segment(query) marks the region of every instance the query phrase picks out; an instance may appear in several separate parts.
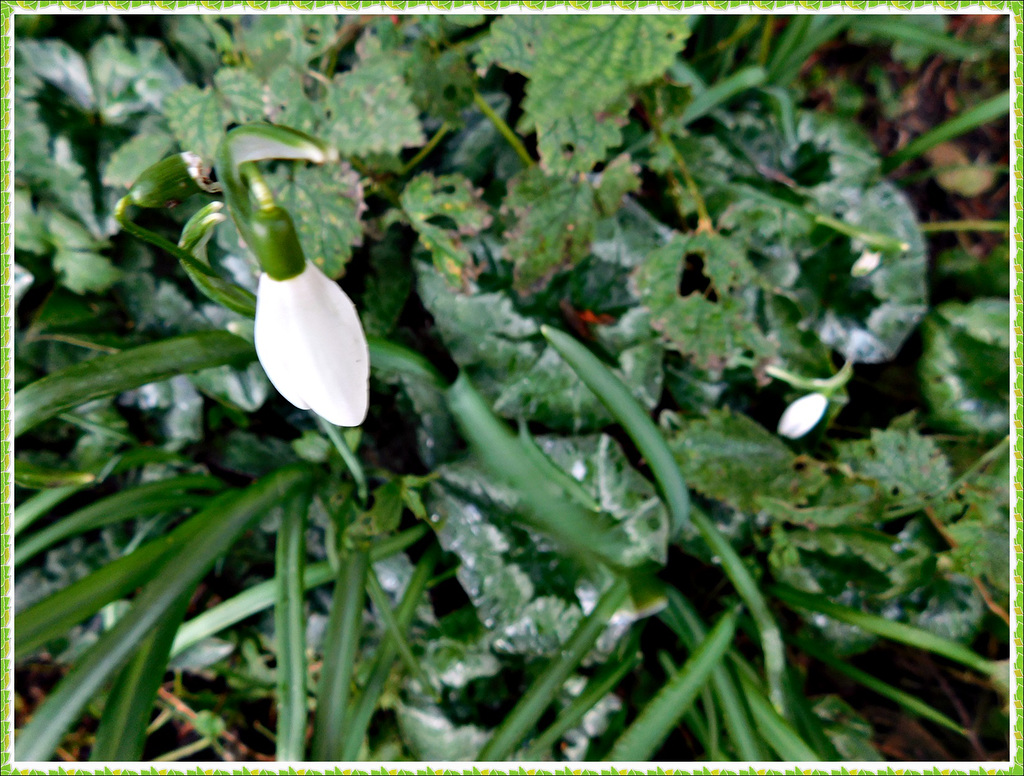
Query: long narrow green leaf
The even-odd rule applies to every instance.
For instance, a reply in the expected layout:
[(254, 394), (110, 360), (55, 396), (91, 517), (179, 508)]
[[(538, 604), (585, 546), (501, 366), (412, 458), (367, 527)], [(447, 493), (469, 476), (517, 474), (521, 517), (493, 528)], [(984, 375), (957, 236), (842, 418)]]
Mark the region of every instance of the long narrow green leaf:
[(209, 331), (172, 338), (112, 354), (100, 356), (53, 373), (22, 388), (14, 395), (14, 433), (16, 437), (40, 423), (61, 412), (91, 400), (120, 393), (127, 390), (174, 376), (226, 364), (242, 366), (256, 358), (253, 346), (244, 339), (223, 331)]
[(739, 670), (737, 674), (753, 719), (763, 738), (782, 760), (790, 762), (799, 761), (803, 762), (824, 760), (824, 758), (807, 744), (793, 728), (772, 706), (755, 680), (747, 671)]
[(806, 593), (783, 585), (774, 585), (768, 590), (789, 606), (824, 614), (849, 625), (853, 625), (879, 636), (943, 656), (988, 676), (999, 670), (999, 665), (981, 656), (959, 643), (914, 626), (894, 621), (872, 614), (834, 603), (824, 596)]
[(818, 16), (808, 15), (792, 18), (783, 35), (784, 48), (780, 43), (779, 56), (774, 56), (768, 66), (768, 81), (773, 84), (788, 87), (799, 74), (801, 68), (810, 55), (826, 43), (838, 37), (852, 22), (852, 17), (835, 15)]
[(906, 43), (926, 50), (931, 53), (939, 53), (953, 58), (973, 61), (988, 54), (988, 47), (980, 43), (962, 41), (948, 34), (923, 27), (899, 16), (865, 14), (856, 16), (851, 25), (851, 32), (865, 33), (892, 43)]
[(193, 589), (221, 554), (226, 551), (242, 532), (309, 476), (303, 467), (288, 467), (262, 479), (230, 500), (220, 500), (197, 517), (204, 517), (203, 526), (185, 540), (181, 547), (162, 564), (158, 574), (140, 593), (127, 613), (86, 652), (35, 713), (16, 741), (18, 760), (41, 761), (51, 756), (65, 734), (100, 687), (127, 659), (151, 630), (182, 595)]
[(278, 762), (300, 761), (304, 759), (305, 735), (308, 712), (306, 679), (307, 670), (303, 584), (305, 560), (305, 525), (312, 494), (308, 487), (294, 488), (291, 497), (284, 504), (282, 522), (277, 535), (275, 577), (277, 597), (275, 609), (275, 626), (277, 653), (277, 698), (278, 720), (276, 739), (276, 757)]
[(114, 523), (129, 520), (143, 515), (201, 506), (208, 500), (205, 496), (187, 492), (194, 490), (210, 491), (223, 488), (223, 481), (208, 475), (183, 475), (169, 479), (146, 483), (117, 493), (97, 501), (20, 540), (15, 546), (14, 561), (17, 567), (40, 552), (69, 537)]
[(757, 583), (736, 551), (711, 520), (700, 511), (690, 509), (688, 490), (670, 449), (650, 417), (633, 397), (626, 385), (583, 345), (563, 332), (544, 326), (541, 332), (622, 426), (646, 460), (665, 499), (677, 529), (689, 518), (720, 561), (723, 569), (748, 608), (758, 627), (773, 704), (780, 709), (786, 708), (783, 684), (785, 661), (781, 633)]
[[(276, 594), (276, 578), (258, 584), (211, 608), (185, 623), (178, 632), (171, 655), (177, 655), (206, 638), (213, 636), (223, 630), (273, 605)], [(370, 552), (371, 562), (382, 560), (402, 551), (416, 542), (431, 530), (424, 525), (417, 525), (392, 537), (379, 541), (373, 545)], [(304, 591), (326, 584), (336, 578), (329, 562), (324, 561), (306, 567), (304, 574)]]
[(888, 172), (894, 170), (903, 164), (922, 155), (931, 148), (954, 139), (978, 127), (1007, 115), (1010, 109), (1010, 94), (1006, 91), (979, 104), (950, 119), (916, 138), (887, 158), (883, 164), (883, 171)]
[(37, 520), (48, 513), (59, 504), (82, 489), (84, 485), (68, 485), (68, 486), (46, 489), (20, 504), (14, 509), (13, 528), (15, 537)]
[(368, 343), (371, 363), (371, 367), (376, 371), (387, 373), (397, 373), (420, 378), (441, 390), (446, 389), (448, 385), (437, 369), (425, 358), (420, 354), (405, 347), (377, 337), (368, 336)]
[(533, 527), (556, 540), (579, 558), (590, 561), (599, 560), (612, 565), (617, 564), (630, 540), (618, 524), (606, 515), (590, 512), (565, 496), (561, 485), (547, 476), (547, 469), (538, 465), (524, 450), (520, 441), (494, 413), (463, 373), (447, 392), (450, 408), (463, 433), (492, 474), (511, 484), (530, 509)]
[(606, 759), (614, 761), (646, 761), (652, 757), (706, 684), (714, 668), (720, 664), (732, 641), (738, 616), (734, 610), (724, 614), (692, 653), (680, 671), (669, 679), (667, 683), (643, 709), (638, 717), (620, 736)]
[[(398, 650), (395, 639), (387, 633), (377, 652), (367, 681), (362, 691), (350, 706), (347, 715), (348, 726), (345, 735), (340, 760), (351, 761), (358, 759), (360, 749), (397, 655)], [(412, 622), (416, 607), (424, 594), (440, 554), (440, 546), (433, 543), (417, 564), (395, 613), (399, 634), (404, 637)]]
[(78, 486), (79, 487), (87, 486), (95, 481), (96, 477), (95, 473), (88, 471), (74, 471), (63, 469), (55, 469), (43, 467), (27, 461), (15, 459), (14, 466), (14, 481), (17, 486), (29, 489), (38, 490)]
[(127, 665), (120, 671), (107, 698), (90, 756), (90, 761), (138, 761), (142, 759), (151, 712), (167, 666), (174, 636), (184, 617), (192, 596), (191, 590), (184, 592), (169, 608), (166, 615), (143, 641)]
[(684, 125), (688, 125), (712, 111), (748, 89), (761, 85), (767, 77), (766, 71), (759, 66), (750, 66), (737, 71), (695, 95), (682, 113), (681, 121)]
[(357, 550), (344, 557), (338, 575), (323, 642), (324, 659), (319, 681), (312, 751), (313, 759), (323, 761), (340, 760), (347, 725), (347, 715), (351, 685), (358, 652), (369, 555), (367, 551)]
[(405, 636), (404, 631), (395, 613), (391, 608), (386, 592), (381, 585), (371, 566), (368, 570), (367, 579), (367, 591), (372, 602), (378, 613), (386, 634), (395, 647), (410, 676), (419, 682), (423, 687), (425, 691), (432, 693), (437, 701), (442, 700), (414, 654)]
[[(719, 665), (712, 671), (711, 680), (717, 700), (722, 710), (725, 726), (741, 760), (750, 762), (768, 759), (768, 753), (751, 722), (749, 712), (731, 674), (725, 666)], [(706, 628), (690, 602), (675, 587), (667, 590), (667, 606), (658, 616), (680, 637), (687, 648), (692, 651), (705, 636)]]
[(483, 761), (505, 760), (512, 755), (528, 733), (533, 729), (566, 680), (590, 651), (607, 625), (609, 620), (626, 600), (628, 593), (628, 584), (620, 578), (604, 593), (591, 613), (584, 618), (556, 656), (552, 659), (511, 711), (503, 723), (496, 728), (491, 737), (481, 750), (477, 759)]

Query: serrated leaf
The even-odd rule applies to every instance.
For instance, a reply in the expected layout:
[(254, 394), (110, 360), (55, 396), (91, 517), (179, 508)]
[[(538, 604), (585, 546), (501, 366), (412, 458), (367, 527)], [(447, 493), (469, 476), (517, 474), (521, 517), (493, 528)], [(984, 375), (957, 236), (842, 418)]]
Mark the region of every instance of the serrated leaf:
[(293, 215), (306, 258), (318, 265), (330, 278), (340, 277), (352, 255), (352, 248), (362, 244), (363, 225), (361, 219), (365, 206), (360, 176), (346, 162), (338, 166), (332, 165), (300, 167), (266, 176), (268, 183), (275, 192), (278, 203)]
[(88, 75), (85, 58), (62, 40), (47, 39), (45, 40), (19, 40), (15, 52), (22, 61), (22, 66), (39, 78), (51, 84), (62, 91), (83, 110), (92, 110), (95, 106), (95, 95)]
[(924, 436), (913, 430), (873, 429), (869, 440), (858, 440), (841, 443), (839, 450), (840, 460), (847, 464), (856, 475), (876, 480), (881, 488), (895, 499), (906, 500), (916, 498), (927, 498), (941, 493), (950, 484), (951, 472), (949, 462), (932, 438)]
[(213, 78), (217, 92), (222, 98), (226, 113), (230, 120), (239, 124), (243, 124), (262, 120), (264, 116), (264, 97), (262, 84), (257, 76), (250, 70), (238, 67), (218, 69)]
[(806, 503), (807, 498), (821, 490), (827, 480), (821, 465), (796, 456), (779, 438), (748, 417), (725, 410), (712, 410), (706, 419), (692, 421), (673, 431), (668, 438), (670, 447), (688, 484), (699, 492), (750, 513), (758, 511), (764, 499), (779, 499), (794, 504)]
[(451, 123), (460, 123), (461, 112), (473, 102), (474, 79), (464, 53), (456, 49), (438, 51), (424, 39), (414, 45), (405, 66), (405, 71), (415, 104), (423, 111)]
[(255, 14), (237, 17), (237, 39), (248, 56), (257, 74), (264, 78), (282, 63), (287, 63), (296, 74), (305, 71), (311, 60), (327, 51), (335, 43), (334, 36), (338, 26), (339, 17), (335, 15), (296, 15)]
[(481, 197), (482, 191), (473, 188), (469, 180), (460, 175), (447, 175), (435, 178), (432, 174), (427, 173), (418, 176), (407, 184), (401, 195), (402, 207), (411, 224), (419, 235), (420, 242), (431, 254), (435, 266), (451, 285), (461, 286), (466, 270), (472, 267), (472, 256), (464, 245), (462, 238), (475, 235), (490, 225), (492, 219)]
[(126, 189), (134, 183), (139, 174), (153, 164), (155, 160), (159, 160), (167, 156), (174, 147), (174, 138), (163, 132), (143, 132), (136, 135), (120, 146), (110, 157), (102, 172), (102, 181), (104, 185), (120, 189)]
[(331, 83), (324, 101), (327, 137), (343, 155), (362, 156), (372, 153), (396, 153), (404, 148), (422, 145), (425, 141), (410, 90), (400, 75), (398, 64), (381, 54), (366, 61), (359, 62), (352, 70), (335, 77)]
[(596, 164), (606, 159), (610, 150), (622, 142), (621, 126), (625, 123), (625, 117), (619, 113), (612, 114), (583, 111), (566, 116), (562, 116), (538, 125), (538, 146), (542, 168), (554, 175), (563, 175), (571, 173), (585, 173), (591, 171)]
[(134, 38), (132, 50), (128, 49), (120, 38), (109, 35), (101, 38), (90, 49), (88, 56), (90, 75), (96, 91), (97, 107), (105, 122), (114, 125), (124, 125), (135, 121), (140, 114), (161, 111), (165, 98), (186, 83), (184, 77), (169, 57), (162, 43), (148, 38)]
[(209, 87), (199, 88), (191, 84), (187, 84), (167, 97), (164, 106), (164, 112), (168, 122), (182, 150), (196, 153), (205, 159), (212, 159), (228, 120), (225, 116), (215, 92)]
[(607, 164), (601, 173), (595, 192), (598, 207), (605, 215), (614, 215), (619, 209), (625, 196), (635, 192), (640, 188), (640, 165), (633, 162), (627, 154), (620, 154)]
[(534, 167), (524, 171), (512, 181), (502, 207), (515, 221), (506, 233), (506, 257), (515, 267), (515, 287), (522, 292), (535, 290), (560, 269), (572, 267), (587, 255), (593, 235), (597, 212), (593, 190), (589, 183), (546, 176), (541, 170)]
[(58, 250), (53, 259), (53, 265), (61, 280), (62, 285), (78, 294), (105, 291), (120, 279), (123, 274), (107, 258), (97, 253), (84, 251)]

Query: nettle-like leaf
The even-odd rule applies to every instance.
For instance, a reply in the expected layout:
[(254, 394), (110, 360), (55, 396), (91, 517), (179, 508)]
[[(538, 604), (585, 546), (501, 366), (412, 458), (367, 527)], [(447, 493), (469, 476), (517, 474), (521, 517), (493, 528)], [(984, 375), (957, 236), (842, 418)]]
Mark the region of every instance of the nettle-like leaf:
[(212, 159), (222, 134), (231, 119), (226, 115), (214, 90), (210, 87), (200, 88), (192, 84), (187, 84), (170, 95), (165, 101), (165, 113), (169, 125), (182, 149), (196, 153), (206, 159)]
[(239, 45), (247, 55), (258, 75), (265, 77), (280, 64), (287, 64), (292, 70), (304, 71), (313, 59), (325, 53), (336, 42), (334, 37), (340, 18), (334, 15), (290, 15), (256, 14), (238, 17), (233, 20)]
[(163, 159), (174, 150), (174, 137), (163, 131), (141, 131), (116, 149), (108, 160), (103, 170), (101, 179), (104, 185), (120, 189), (127, 189), (135, 182), (141, 172), (153, 164), (154, 160)]
[(438, 177), (426, 173), (416, 177), (407, 184), (401, 195), (401, 205), (412, 226), (419, 235), (420, 243), (430, 252), (435, 266), (450, 284), (461, 287), (466, 272), (472, 270), (472, 257), (462, 238), (475, 235), (490, 225), (492, 218), (481, 198), (482, 191), (473, 187), (470, 181), (460, 175), (446, 175)]
[(422, 145), (425, 140), (411, 92), (401, 75), (401, 65), (391, 55), (377, 53), (361, 60), (350, 70), (334, 77), (324, 100), (326, 136), (343, 155), (362, 156), (373, 153), (396, 153), (404, 148)]
[(869, 440), (857, 440), (839, 443), (839, 458), (857, 475), (875, 480), (883, 492), (888, 494), (896, 501), (904, 501), (940, 495), (951, 482), (950, 464), (933, 439), (912, 430), (892, 429), (872, 429)]
[(619, 209), (623, 202), (623, 198), (628, 194), (634, 193), (640, 188), (641, 182), (640, 176), (641, 168), (639, 164), (633, 162), (627, 154), (620, 154), (608, 163), (601, 173), (595, 189), (596, 200), (600, 211), (606, 215), (614, 215)]
[(360, 176), (346, 163), (340, 164), (300, 166), (275, 172), (266, 178), (274, 191), (279, 204), (293, 214), (306, 258), (315, 263), (330, 277), (340, 277), (352, 255), (352, 248), (362, 245), (363, 227), (361, 217), (366, 208)]
[(581, 112), (576, 114), (555, 118), (548, 124), (543, 125), (543, 131), (538, 131), (538, 150), (540, 154), (542, 168), (553, 175), (590, 172), (596, 164), (605, 160), (610, 150), (622, 143), (621, 125), (626, 122), (622, 116), (615, 113), (601, 113)]
[(131, 51), (119, 37), (105, 35), (93, 45), (88, 54), (89, 69), (97, 100), (97, 107), (105, 123), (115, 125), (129, 125), (141, 114), (160, 111), (166, 98), (185, 83), (184, 77), (168, 55), (162, 43), (149, 39), (136, 39)]
[(427, 39), (415, 42), (405, 63), (405, 73), (415, 103), (422, 111), (456, 125), (461, 123), (463, 110), (473, 103), (474, 78), (463, 51), (452, 49), (438, 51)]
[(522, 292), (535, 291), (557, 271), (574, 266), (588, 254), (597, 214), (593, 187), (584, 180), (571, 180), (546, 176), (541, 170), (533, 167), (522, 172), (512, 180), (502, 208), (515, 221), (506, 233), (506, 258), (515, 266), (515, 287)]
[[(774, 345), (762, 332), (755, 321), (751, 295), (756, 275), (741, 244), (721, 235), (703, 233), (678, 237), (667, 245), (651, 253), (632, 277), (634, 287), (644, 306), (650, 311), (652, 324), (670, 347), (692, 358), (696, 365), (718, 371), (735, 364), (741, 358), (768, 359), (774, 354)], [(687, 269), (696, 266), (699, 259), (704, 278), (709, 281), (708, 294), (695, 289), (685, 296), (679, 294), (680, 280), (687, 281)]]

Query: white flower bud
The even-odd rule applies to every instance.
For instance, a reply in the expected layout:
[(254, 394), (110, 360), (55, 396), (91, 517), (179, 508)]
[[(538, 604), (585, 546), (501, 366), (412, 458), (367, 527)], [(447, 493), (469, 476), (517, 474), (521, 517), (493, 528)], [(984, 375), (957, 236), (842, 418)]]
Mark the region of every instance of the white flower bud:
[(801, 438), (813, 429), (823, 417), (829, 401), (826, 396), (820, 393), (813, 393), (804, 396), (791, 403), (782, 414), (778, 426), (778, 434), (793, 439)]

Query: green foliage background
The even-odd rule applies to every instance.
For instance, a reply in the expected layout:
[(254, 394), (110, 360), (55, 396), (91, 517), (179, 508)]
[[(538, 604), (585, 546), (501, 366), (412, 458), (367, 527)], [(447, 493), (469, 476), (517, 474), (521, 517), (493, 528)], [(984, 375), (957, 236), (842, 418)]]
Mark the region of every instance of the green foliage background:
[[(166, 601), (152, 672), (169, 662), (174, 692), (199, 713), (187, 729), (172, 713), (135, 756), (273, 755), (270, 731), (280, 721), (281, 620), (266, 582), (275, 576), (275, 535), (302, 511), (301, 552), (309, 588), (299, 609), (310, 695), (299, 693), (300, 739), (317, 678), (330, 669), (332, 590), (359, 551), (375, 558), (366, 582), (373, 605), (356, 607), (352, 640), (352, 702), (370, 705), (347, 759), (473, 760), (627, 567), (653, 573), (712, 622), (739, 603), (720, 558), (690, 521), (674, 524), (627, 425), (584, 382), (541, 331), (544, 326), (571, 330), (652, 416), (690, 490), (694, 511), (706, 517), (740, 555), (786, 636), (869, 670), (891, 650), (878, 631), (809, 608), (784, 606), (772, 584), (973, 648), (986, 660), (1005, 658), (1009, 628), (995, 614), (1009, 606), (1009, 265), (1005, 246), (978, 260), (960, 248), (936, 257), (913, 204), (863, 125), (857, 124), (857, 98), (839, 78), (825, 84), (855, 106), (814, 107), (800, 65), (819, 48), (844, 43), (884, 52), (910, 69), (943, 55), (973, 68), (984, 87), (958, 96), (964, 111), (1004, 97), (1007, 36), (958, 37), (929, 17), (898, 17), (885, 29), (868, 17), (336, 16), (15, 17), (15, 412), (65, 372), (54, 405), (17, 432), (16, 637), (22, 687), (37, 686), (45, 666), (89, 665), (90, 646), (136, 621), (148, 591), (173, 584), (173, 531), (191, 537), (182, 518), (199, 512), (238, 527), (209, 574), (177, 582), (188, 600)], [(405, 348), (398, 368), (375, 364), (371, 417), (344, 438), (362, 464), (354, 468), (313, 416), (290, 407), (271, 387), (247, 345), (252, 321), (204, 298), (168, 254), (120, 231), (113, 208), (139, 173), (159, 158), (187, 149), (210, 159), (226, 128), (263, 120), (307, 131), (340, 151), (341, 162), (322, 166), (272, 163), (265, 168), (277, 200), (295, 219), (308, 258), (340, 282), (359, 308), (367, 334)], [(540, 759), (602, 759), (690, 654), (668, 620), (619, 612), (549, 698), (550, 708), (505, 755)], [(561, 500), (579, 505), (617, 537), (603, 564), (553, 538), (537, 520), (536, 495), (525, 494), (467, 446), (448, 394), (408, 364), (417, 351), (446, 377), (469, 379), (490, 409), (520, 431), (505, 455), (529, 455)], [(780, 722), (821, 759), (881, 759), (878, 733), (863, 715), (863, 697), (789, 646), (789, 720)], [(656, 742), (659, 759), (743, 759), (721, 698), (706, 687), (694, 706), (678, 707), (686, 731)], [(783, 407), (851, 361), (855, 378), (833, 400), (826, 421), (800, 441), (774, 431)], [(196, 255), (222, 278), (254, 292), (258, 270), (229, 220)], [(764, 697), (758, 632), (741, 616), (730, 665)], [(1006, 722), (988, 676), (975, 693), (987, 696), (981, 718), (957, 721), (975, 740), (1005, 741)], [(137, 222), (175, 241), (201, 196), (164, 211), (136, 211)], [(122, 663), (95, 677), (97, 691), (81, 710), (92, 720), (111, 716)], [(122, 353), (124, 364), (99, 392), (87, 393), (80, 363)], [(307, 508), (260, 495), (272, 478), (308, 481)], [(84, 758), (104, 741), (71, 719), (64, 749)], [(528, 749), (564, 709), (581, 715), (542, 749)], [(132, 349), (170, 342), (154, 358), (147, 379)], [(882, 678), (903, 693), (942, 700), (885, 670)], [(630, 670), (593, 698), (585, 695), (619, 663)], [(865, 254), (877, 254), (878, 268), (863, 275), (853, 267)], [(770, 739), (754, 751), (787, 759)], [(20, 725), (41, 708), (23, 699)], [(309, 717), (315, 748), (322, 708)], [(948, 750), (974, 756), (961, 737)]]

